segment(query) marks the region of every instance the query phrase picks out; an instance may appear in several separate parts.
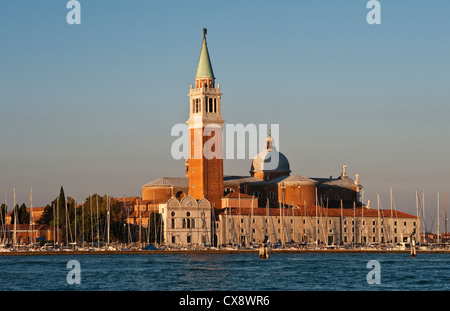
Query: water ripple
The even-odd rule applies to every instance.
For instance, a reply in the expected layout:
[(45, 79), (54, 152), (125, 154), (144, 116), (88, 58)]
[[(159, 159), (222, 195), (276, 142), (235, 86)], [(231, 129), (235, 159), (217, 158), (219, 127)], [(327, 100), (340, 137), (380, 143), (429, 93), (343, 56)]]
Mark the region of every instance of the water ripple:
[[(168, 290), (172, 291), (183, 290), (259, 290), (263, 291), (354, 290), (360, 291), (373, 290), (381, 291), (386, 290), (450, 290), (450, 257), (446, 254), (421, 254), (416, 259), (402, 254), (272, 254), (268, 260), (261, 260), (254, 254), (159, 254), (157, 255), (144, 255), (34, 256), (8, 256), (0, 257), (0, 277), (2, 290), (86, 290), (101, 291), (114, 290), (125, 291)], [(77, 259), (81, 267), (81, 285), (69, 285), (65, 279), (70, 269), (66, 268), (67, 261)], [(369, 270), (366, 265), (369, 260), (378, 260), (381, 268), (381, 284), (368, 284), (366, 278)]]

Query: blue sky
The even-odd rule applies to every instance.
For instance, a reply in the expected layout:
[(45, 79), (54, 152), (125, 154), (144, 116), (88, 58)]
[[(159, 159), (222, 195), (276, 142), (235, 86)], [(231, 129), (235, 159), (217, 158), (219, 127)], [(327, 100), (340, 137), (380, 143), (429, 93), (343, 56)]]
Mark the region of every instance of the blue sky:
[[(201, 43), (203, 26), (208, 28), (208, 45), (215, 74), (223, 92), (222, 115), (227, 123), (280, 124), (280, 149), (289, 159), (293, 173), (311, 177), (339, 176), (344, 162), (351, 177), (358, 173), (365, 188), (365, 198), (376, 204), (376, 192), (380, 193), (383, 208), (389, 208), (389, 187), (393, 187), (397, 209), (415, 214), (415, 189), (425, 192), (428, 227), (434, 222), (437, 191), (442, 199), (450, 184), (449, 104), (450, 40), (449, 1), (381, 1), (381, 25), (367, 25), (366, 0), (252, 1), (193, 1), (81, 0), (81, 25), (67, 25), (66, 20), (66, 0), (24, 1), (7, 0), (0, 2), (0, 187), (8, 186), (8, 201), (12, 203), (12, 186), (16, 187), (18, 201), (27, 203), (31, 185), (36, 206), (45, 204), (58, 194), (60, 185), (64, 186), (66, 193), (81, 200), (88, 196), (90, 190), (120, 196), (138, 195), (141, 185), (162, 176), (183, 176), (184, 162), (171, 159), (170, 148), (174, 138), (170, 136), (171, 126), (188, 120), (188, 85), (193, 84)], [(251, 160), (225, 160), (225, 174), (248, 174)]]

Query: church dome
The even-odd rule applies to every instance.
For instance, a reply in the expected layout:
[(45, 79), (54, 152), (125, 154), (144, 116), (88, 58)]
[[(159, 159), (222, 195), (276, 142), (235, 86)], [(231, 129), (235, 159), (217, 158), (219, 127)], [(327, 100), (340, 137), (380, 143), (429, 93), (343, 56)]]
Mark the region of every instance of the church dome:
[[(278, 151), (273, 144), (273, 140), (269, 133), (269, 136), (267, 137), (264, 150), (257, 154), (253, 160), (251, 164), (250, 172), (252, 176), (258, 177), (265, 180), (275, 177), (286, 175), (289, 175), (291, 171), (289, 162), (285, 155)], [(261, 173), (265, 175), (261, 177)], [(272, 176), (266, 175), (268, 174)]]

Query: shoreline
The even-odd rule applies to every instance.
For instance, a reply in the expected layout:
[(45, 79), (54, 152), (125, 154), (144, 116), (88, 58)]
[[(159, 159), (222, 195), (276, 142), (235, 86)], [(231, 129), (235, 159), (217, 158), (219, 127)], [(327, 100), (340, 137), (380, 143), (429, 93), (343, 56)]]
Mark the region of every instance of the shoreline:
[[(0, 252), (0, 256), (11, 256), (56, 255), (125, 255), (146, 254), (150, 255), (165, 254), (259, 254), (259, 249), (233, 250), (225, 249), (221, 250), (217, 249), (218, 250), (138, 250), (116, 251), (107, 251), (109, 250), (101, 251), (20, 251)], [(385, 254), (400, 253), (409, 254), (411, 250), (367, 250), (345, 249), (328, 249), (324, 250), (308, 249), (277, 249), (273, 250), (269, 250), (269, 254), (292, 254), (296, 253), (301, 254), (312, 253), (333, 254), (366, 253)], [(424, 254), (436, 254), (441, 253), (450, 254), (450, 250), (443, 249), (445, 250), (417, 250), (417, 255)]]

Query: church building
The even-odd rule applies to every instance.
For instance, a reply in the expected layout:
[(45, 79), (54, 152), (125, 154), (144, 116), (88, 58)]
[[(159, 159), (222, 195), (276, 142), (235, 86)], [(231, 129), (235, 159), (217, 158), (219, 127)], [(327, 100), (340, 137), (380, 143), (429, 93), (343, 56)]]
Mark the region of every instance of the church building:
[[(195, 87), (190, 86), (187, 124), (189, 128), (189, 157), (185, 162), (183, 177), (161, 177), (142, 186), (142, 199), (157, 208), (163, 217), (164, 241), (169, 246), (193, 246), (200, 247), (204, 245), (221, 246), (230, 244), (247, 246), (262, 243), (313, 243), (330, 245), (352, 243), (395, 243), (409, 241), (413, 234), (419, 237), (420, 219), (404, 213), (384, 210), (375, 210), (363, 204), (361, 196), (362, 187), (357, 173), (354, 180), (348, 176), (344, 164), (340, 176), (319, 178), (293, 174), (287, 157), (277, 149), (275, 142), (269, 131), (263, 150), (251, 161), (249, 174), (238, 176), (223, 175), (222, 127), (224, 122), (221, 115), (221, 99), (223, 94), (214, 74), (206, 40), (206, 29), (204, 29), (202, 43), (195, 80)], [(279, 159), (277, 166), (268, 165), (273, 158)], [(203, 148), (209, 141), (215, 141), (211, 148)], [(204, 150), (210, 150), (210, 154), (204, 154)]]

